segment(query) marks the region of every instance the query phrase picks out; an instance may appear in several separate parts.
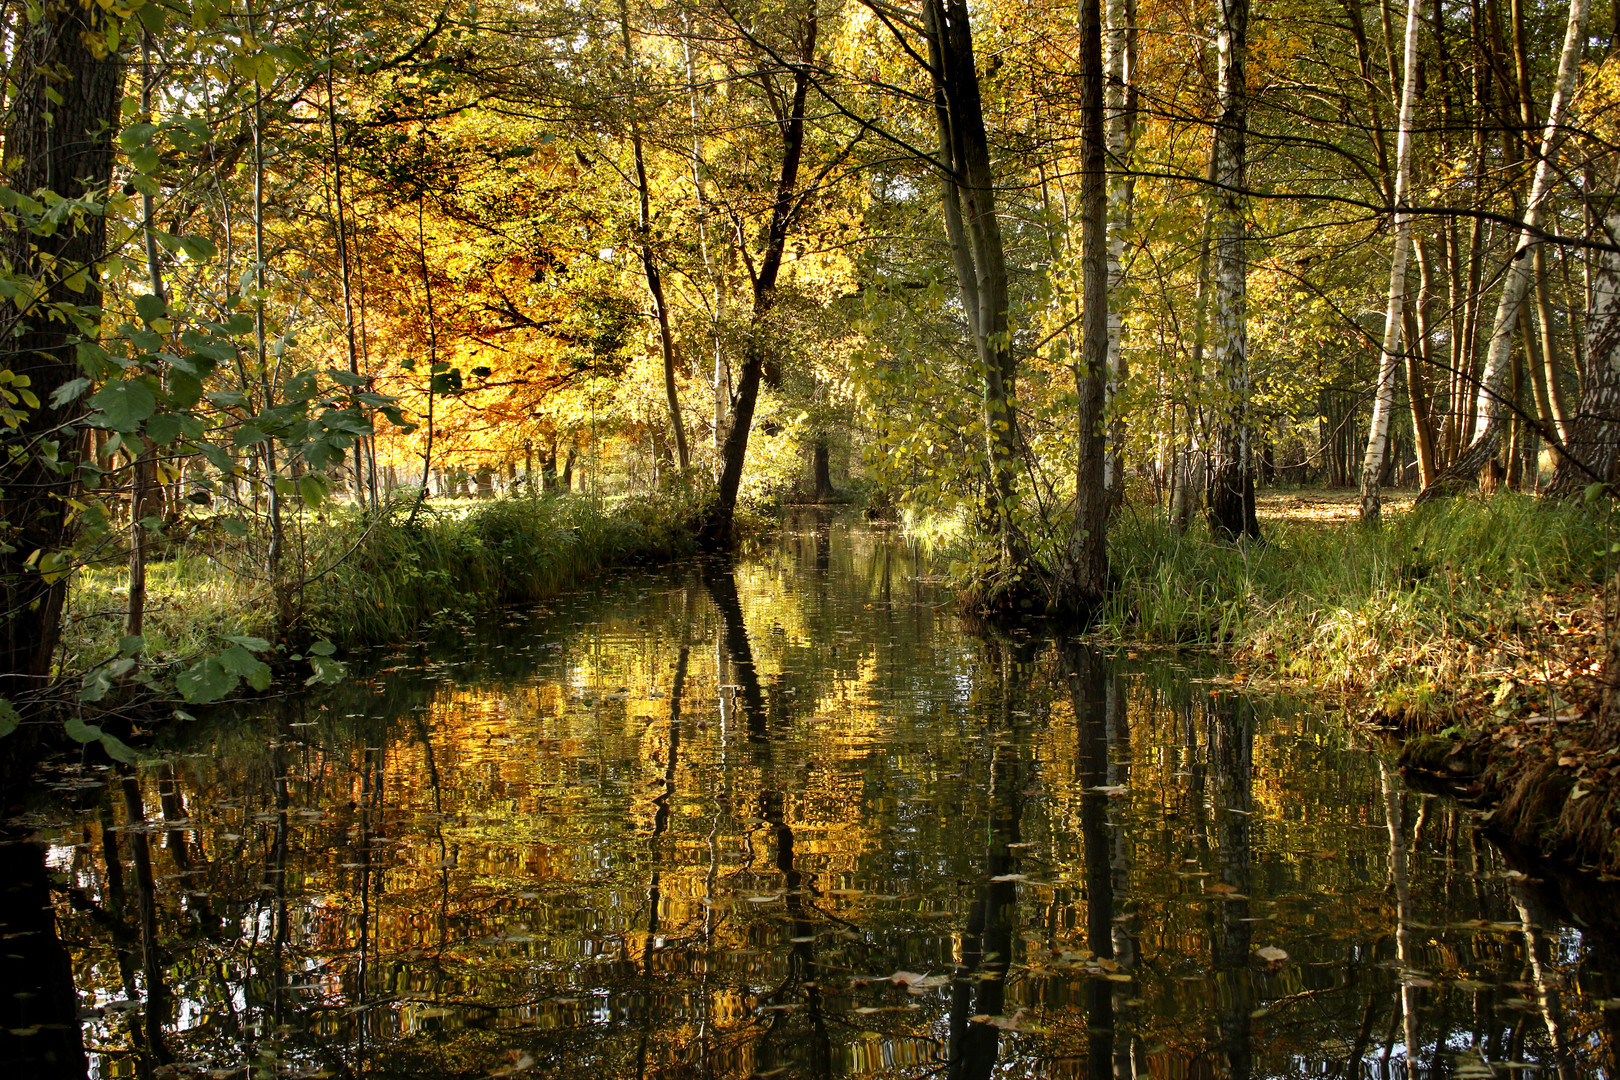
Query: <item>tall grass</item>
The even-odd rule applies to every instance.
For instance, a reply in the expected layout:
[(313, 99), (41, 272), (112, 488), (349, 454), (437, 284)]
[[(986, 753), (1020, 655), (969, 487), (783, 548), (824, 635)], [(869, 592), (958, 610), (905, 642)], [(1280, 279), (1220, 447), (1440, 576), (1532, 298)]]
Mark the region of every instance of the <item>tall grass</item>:
[[(303, 515), (293, 531), (305, 581), (296, 593), (297, 636), (324, 637), (343, 647), (399, 640), (432, 616), (543, 599), (606, 567), (679, 553), (690, 548), (695, 505), (667, 494), (605, 503), (581, 495), (506, 498), (474, 503), (426, 504), (413, 516), (409, 502), (375, 515), (361, 515), (341, 506)], [(219, 536), (169, 544), (166, 557), (148, 566), (147, 654), (162, 662), (217, 648), (222, 635), (271, 636), (273, 604), (261, 571), (247, 550), (235, 548)], [(127, 570), (117, 565), (81, 571), (71, 588), (60, 669), (65, 673), (83, 670), (115, 654), (127, 603)]]
[(414, 517), (402, 510), (375, 520), (352, 518), (317, 535), (311, 563), (319, 567), (326, 559), (334, 568), (304, 588), (302, 611), (308, 630), (343, 646), (397, 640), (430, 616), (543, 599), (606, 567), (687, 550), (692, 533), (686, 526), (690, 508), (671, 498), (651, 497), (604, 505), (590, 498), (568, 497), (505, 498), (461, 508), (426, 507)]
[(1110, 535), (1110, 565), (1117, 582), (1099, 622), (1101, 633), (1114, 638), (1151, 644), (1217, 644), (1279, 673), (1349, 690), (1378, 687), (1388, 707), (1423, 709), (1437, 690), (1508, 662), (1532, 646), (1536, 632), (1553, 632), (1551, 608), (1574, 592), (1589, 598), (1612, 574), (1612, 514), (1607, 505), (1551, 502), (1509, 493), (1488, 501), (1461, 499), (1392, 516), (1381, 531), (1366, 530), (1357, 524), (1268, 523), (1264, 542), (1237, 546), (1212, 542), (1201, 529), (1178, 536), (1161, 520), (1124, 516)]

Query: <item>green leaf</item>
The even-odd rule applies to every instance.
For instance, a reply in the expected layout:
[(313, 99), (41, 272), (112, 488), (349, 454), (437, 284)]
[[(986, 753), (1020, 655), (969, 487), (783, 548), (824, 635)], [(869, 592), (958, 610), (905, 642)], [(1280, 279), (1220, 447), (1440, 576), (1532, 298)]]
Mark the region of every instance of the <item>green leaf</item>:
[(217, 657), (207, 657), (193, 664), (177, 677), (176, 685), (182, 696), (188, 703), (205, 704), (220, 700), (233, 691), (238, 683), (238, 678), (227, 671)]
[(167, 308), (162, 298), (153, 294), (143, 294), (134, 298), (134, 305), (138, 315), (149, 324), (167, 317)]
[(133, 765), (137, 764), (139, 759), (136, 753), (124, 743), (113, 735), (103, 733), (99, 741), (105, 753), (114, 760), (124, 764)]
[(271, 674), (270, 667), (242, 646), (234, 644), (220, 653), (218, 658), (224, 669), (233, 675), (246, 679), (254, 689), (262, 691), (270, 686)]
[(70, 715), (64, 723), (64, 732), (71, 738), (80, 743), (87, 743), (99, 740), (103, 737), (104, 733), (98, 726), (86, 723), (79, 715)]
[(178, 417), (172, 414), (164, 414), (151, 417), (146, 426), (146, 434), (155, 444), (166, 445), (174, 440), (180, 432), (181, 423)]
[(324, 502), (328, 492), (326, 479), (323, 474), (314, 472), (307, 472), (299, 477), (298, 484), (299, 493), (306, 504), (312, 507), (320, 507)]
[(133, 432), (156, 411), (157, 402), (154, 394), (144, 383), (136, 380), (122, 380), (105, 386), (90, 398), (90, 404), (105, 415), (106, 426), (122, 432)]
[(326, 639), (319, 639), (308, 647), (307, 652), (314, 655), (325, 657), (329, 657), (334, 655), (336, 651), (336, 647), (333, 643)]
[(196, 261), (207, 261), (216, 257), (218, 253), (217, 247), (213, 241), (205, 237), (197, 236), (182, 236), (180, 240), (180, 247), (189, 259)]
[(265, 652), (271, 648), (271, 642), (260, 637), (232, 635), (222, 635), (224, 640), (253, 652)]
[(79, 700), (89, 703), (98, 702), (105, 698), (112, 688), (111, 678), (109, 672), (101, 667), (88, 672), (84, 677), (79, 695)]
[(9, 735), (16, 731), (20, 725), (21, 719), (15, 708), (8, 699), (0, 697), (0, 738)]
[(246, 523), (235, 519), (222, 519), (220, 522), (221, 527), (229, 534), (234, 537), (239, 538), (245, 537), (249, 531)]
[(59, 386), (50, 396), (50, 405), (54, 408), (60, 408), (82, 395), (91, 385), (90, 380), (85, 378), (75, 378)]
[(119, 653), (123, 656), (128, 657), (136, 656), (144, 650), (145, 644), (143, 636), (137, 634), (121, 637), (118, 644)]
[(163, 31), (166, 19), (166, 9), (154, 0), (150, 0), (137, 9), (135, 13), (144, 28), (152, 34), (159, 34)]

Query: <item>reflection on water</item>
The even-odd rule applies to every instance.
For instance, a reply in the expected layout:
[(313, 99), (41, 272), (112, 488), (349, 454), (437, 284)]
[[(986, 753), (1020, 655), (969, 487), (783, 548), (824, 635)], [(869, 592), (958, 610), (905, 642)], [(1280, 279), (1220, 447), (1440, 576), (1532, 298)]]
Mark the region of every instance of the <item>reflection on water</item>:
[(6, 1060), (33, 1053), (34, 1074), (72, 1076), (81, 1036), (91, 1076), (1094, 1077), (1614, 1076), (1620, 1006), (1610, 930), (1561, 915), (1547, 889), (1511, 870), (1463, 807), (1410, 790), (1378, 754), (1308, 708), (1244, 698), (1181, 659), (1106, 656), (1086, 644), (1027, 635), (981, 638), (961, 628), (911, 552), (885, 532), (811, 519), (739, 560), (616, 575), (541, 612), (514, 612), (395, 650), (333, 694), (200, 722), (140, 774), (68, 773), (22, 822), (38, 842), (2, 845), (6, 985), (25, 988), (3, 1006)]

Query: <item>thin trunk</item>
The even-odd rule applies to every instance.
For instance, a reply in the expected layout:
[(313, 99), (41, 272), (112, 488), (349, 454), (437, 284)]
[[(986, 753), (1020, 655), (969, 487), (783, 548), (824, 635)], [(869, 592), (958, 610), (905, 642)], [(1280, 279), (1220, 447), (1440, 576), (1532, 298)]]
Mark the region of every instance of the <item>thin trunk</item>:
[[(147, 593), (148, 531), (142, 521), (149, 515), (150, 492), (155, 478), (155, 452), (151, 441), (142, 434), (131, 440), (135, 451), (131, 461), (128, 598), (124, 632), (126, 636), (142, 636), (144, 632), (144, 615)], [(154, 196), (148, 191), (142, 193), (142, 227), (149, 289), (166, 309), (167, 303), (154, 224)], [(151, 92), (152, 84), (150, 34), (143, 31), (141, 37), (141, 112), (143, 122), (152, 122)]]
[[(329, 51), (327, 74), (328, 122), (332, 157), (334, 212), (337, 251), (339, 262), (348, 366), (351, 375), (360, 375), (349, 246), (344, 196), (342, 157), (338, 131), (332, 63)], [(373, 437), (362, 436), (357, 439), (354, 451), (356, 476), (365, 478), (363, 484), (357, 482), (356, 490), (363, 504), (368, 491), (372, 507), (379, 505), (376, 467)]]
[(793, 92), (787, 116), (781, 125), (782, 157), (764, 251), (754, 271), (752, 323), (744, 350), (744, 365), (734, 397), (732, 423), (723, 446), (717, 497), (702, 528), (700, 537), (707, 548), (720, 550), (730, 545), (733, 519), (767, 350), (765, 322), (776, 302), (776, 285), (787, 240), (799, 202), (798, 176), (803, 154), (805, 118), (811, 70), (816, 51), (819, 13), (816, 0), (809, 0), (805, 7), (799, 63), (794, 67)]
[[(1393, 192), (1395, 245), (1390, 272), (1385, 321), (1373, 410), (1361, 472), (1361, 523), (1378, 526), (1381, 516), (1381, 495), (1379, 481), (1387, 448), (1390, 418), (1394, 411), (1395, 376), (1403, 329), (1407, 268), (1411, 242), (1411, 215), (1407, 209), (1410, 180), (1418, 62), (1418, 32), (1422, 22), (1422, 0), (1409, 0), (1404, 39), (1403, 71)], [(1416, 350), (1417, 342), (1408, 342), (1408, 353)]]
[[(1437, 473), (1436, 450), (1437, 440), (1433, 417), (1434, 400), (1431, 392), (1428, 373), (1436, 368), (1432, 332), (1432, 314), (1435, 291), (1429, 252), (1421, 237), (1413, 237), (1413, 251), (1419, 270), (1419, 296), (1416, 304), (1407, 303), (1405, 315), (1408, 339), (1415, 342), (1415, 347), (1407, 348), (1405, 356), (1408, 394), (1420, 471), (1420, 485), (1426, 485)], [(1446, 273), (1443, 264), (1439, 273)], [(1444, 242), (1440, 248), (1443, 258)]]
[(423, 474), (421, 488), (416, 503), (413, 507), (410, 520), (414, 522), (418, 511), (428, 495), (428, 484), (431, 472), (435, 424), (436, 385), (439, 374), (435, 307), (430, 273), (426, 253), (424, 219), (425, 193), (419, 193), (417, 221), (419, 267), (425, 296), (429, 352), (425, 442), (423, 456)]
[(1560, 378), (1563, 365), (1558, 346), (1558, 339), (1551, 300), (1544, 246), (1539, 245), (1534, 249), (1535, 299), (1537, 315), (1540, 324), (1541, 372), (1538, 387), (1544, 383), (1545, 393), (1538, 396), (1538, 404), (1541, 408), (1543, 419), (1556, 429), (1560, 442), (1567, 444), (1570, 437), (1570, 426), (1560, 384)]
[(1086, 610), (1100, 603), (1106, 590), (1107, 561), (1106, 544), (1107, 517), (1112, 500), (1106, 485), (1104, 424), (1105, 384), (1111, 373), (1109, 351), (1113, 328), (1110, 324), (1108, 218), (1105, 129), (1105, 100), (1100, 0), (1082, 0), (1080, 5), (1081, 91), (1081, 188), (1083, 298), (1081, 363), (1075, 370), (1078, 398), (1078, 469), (1074, 521), (1068, 550), (1068, 605)]
[[(255, 82), (251, 119), (254, 242), (256, 295), (254, 302), (255, 355), (263, 398), (262, 407), (268, 409), (275, 404), (275, 380), (268, 363), (265, 305), (267, 278), (264, 217), (263, 89)], [(266, 552), (266, 573), (274, 598), (277, 637), (286, 632), (292, 623), (292, 592), (283, 578), (284, 530), (281, 495), (277, 488), (278, 466), (274, 439), (266, 439), (260, 445), (270, 529), (269, 543)], [(247, 9), (247, 24), (250, 35), (255, 32), (251, 4)]]
[(1420, 502), (1455, 491), (1473, 478), (1495, 454), (1506, 413), (1502, 392), (1511, 368), (1512, 343), (1521, 304), (1533, 279), (1534, 249), (1540, 244), (1540, 228), (1545, 217), (1547, 198), (1555, 179), (1557, 157), (1566, 133), (1563, 120), (1575, 88), (1588, 13), (1588, 0), (1571, 0), (1555, 88), (1541, 143), (1541, 148), (1524, 214), (1525, 225), (1508, 266), (1492, 330), (1486, 364), (1477, 395), (1478, 418), (1471, 443), (1458, 459), (1418, 496)]
[[(1613, 481), (1620, 456), (1620, 254), (1612, 250), (1593, 251), (1592, 286), (1585, 330), (1588, 375), (1566, 445), (1568, 453), (1560, 455), (1547, 494), (1565, 496), (1584, 490), (1590, 483)], [(1614, 245), (1620, 237), (1620, 207), (1611, 206), (1595, 238)]]
[(1215, 375), (1224, 399), (1217, 416), (1209, 497), (1209, 517), (1213, 533), (1227, 538), (1258, 537), (1248, 439), (1250, 380), (1247, 352), (1246, 290), (1247, 255), (1245, 209), (1240, 193), (1246, 187), (1247, 85), (1247, 35), (1250, 0), (1221, 0), (1221, 17), (1217, 35), (1219, 118), (1216, 125), (1213, 150), (1215, 181), (1213, 296), (1210, 351)]
[[(690, 459), (678, 391), (676, 372), (677, 357), (664, 290), (651, 245), (652, 229), (650, 206), (650, 189), (639, 122), (632, 118), (630, 130), (639, 212), (637, 247), (658, 327), (666, 397), (675, 440), (678, 466), (683, 480), (689, 476)], [(626, 63), (633, 78), (635, 61), (631, 35), (627, 0), (619, 0), (623, 46)]]
[(1017, 423), (1015, 398), (1018, 361), (1010, 340), (1008, 271), (994, 198), (994, 186), (968, 10), (965, 0), (926, 0), (923, 11), (929, 49), (941, 164), (946, 172), (942, 179), (942, 206), (964, 308), (980, 370), (984, 430), (989, 476), (986, 510), (993, 525), (1002, 570), (1015, 576), (1027, 566), (1028, 552), (1017, 517), (1016, 475), (1022, 460), (1022, 442)]
[[(1136, 84), (1136, 0), (1105, 0), (1102, 65), (1106, 76), (1103, 90), (1109, 176), (1107, 187), (1107, 248), (1106, 255), (1107, 307), (1106, 392), (1109, 420), (1103, 482), (1112, 506), (1117, 506), (1124, 497), (1123, 455), (1126, 432), (1125, 412), (1116, 400), (1128, 381), (1128, 365), (1123, 351), (1124, 327), (1122, 298), (1125, 286), (1124, 237), (1130, 226), (1134, 188), (1128, 175), (1134, 147), (1138, 96)], [(1082, 49), (1085, 45), (1085, 19), (1082, 15)]]

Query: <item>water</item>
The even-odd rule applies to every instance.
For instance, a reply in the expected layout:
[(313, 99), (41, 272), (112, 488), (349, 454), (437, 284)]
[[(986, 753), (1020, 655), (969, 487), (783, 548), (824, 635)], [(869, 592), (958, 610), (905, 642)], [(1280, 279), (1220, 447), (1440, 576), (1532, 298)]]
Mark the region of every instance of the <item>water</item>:
[[(8, 979), (30, 987), (9, 1014), (5, 1057), (59, 1055), (39, 1075), (71, 1075), (69, 964), (92, 1076), (639, 1077), (1007, 1076), (1352, 1077), (1614, 1076), (1620, 1021), (1612, 896), (1560, 889), (1519, 872), (1482, 834), (1474, 811), (1408, 787), (1375, 746), (1308, 704), (1250, 699), (1212, 666), (1182, 657), (1110, 653), (1040, 635), (978, 637), (960, 623), (916, 556), (886, 532), (810, 519), (727, 567), (693, 564), (613, 575), (540, 611), (510, 611), (373, 657), (338, 691), (249, 707), (190, 725), (139, 775), (68, 769), (22, 818), (38, 844), (5, 846)], [(49, 866), (60, 944), (39, 923)]]

